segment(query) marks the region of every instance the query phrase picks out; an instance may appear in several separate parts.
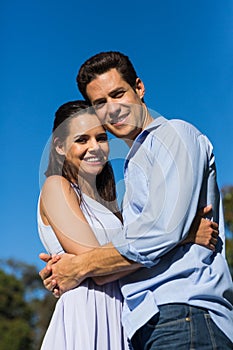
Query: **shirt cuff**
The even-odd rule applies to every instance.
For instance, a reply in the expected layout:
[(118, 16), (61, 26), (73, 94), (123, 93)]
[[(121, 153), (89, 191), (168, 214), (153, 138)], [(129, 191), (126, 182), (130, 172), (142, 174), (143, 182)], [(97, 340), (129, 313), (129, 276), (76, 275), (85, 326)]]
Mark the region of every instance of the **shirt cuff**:
[(139, 253), (133, 246), (133, 245), (125, 240), (118, 236), (114, 236), (112, 240), (112, 243), (119, 253), (128, 259), (136, 262), (145, 266), (149, 268), (155, 266), (160, 260), (160, 258), (157, 258), (153, 261), (146, 256)]

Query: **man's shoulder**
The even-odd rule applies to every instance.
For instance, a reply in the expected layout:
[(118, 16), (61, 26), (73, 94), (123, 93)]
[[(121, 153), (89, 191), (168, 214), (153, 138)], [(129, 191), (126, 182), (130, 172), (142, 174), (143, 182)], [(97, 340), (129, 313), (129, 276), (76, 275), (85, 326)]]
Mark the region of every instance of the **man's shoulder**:
[(170, 123), (172, 125), (176, 126), (178, 128), (184, 128), (192, 130), (193, 132), (197, 132), (197, 133), (201, 134), (201, 131), (194, 125), (187, 121), (181, 119), (175, 118), (173, 119), (167, 119), (168, 123)]
[(208, 153), (213, 147), (208, 137), (199, 130), (192, 124), (184, 120), (180, 119), (168, 119), (163, 117), (159, 117), (157, 121), (156, 120), (152, 122), (147, 131), (148, 133), (148, 141), (147, 143), (151, 149), (160, 145), (167, 145), (167, 147), (173, 147), (176, 145), (184, 146), (189, 148), (196, 149), (201, 147), (209, 150)]
[(148, 131), (153, 132), (151, 133), (170, 132), (178, 132), (183, 134), (189, 133), (193, 134), (197, 136), (202, 135), (201, 131), (197, 129), (197, 127), (190, 123), (184, 120), (176, 118), (172, 119), (170, 119), (166, 118), (162, 116), (160, 117), (155, 119), (150, 125), (148, 129)]

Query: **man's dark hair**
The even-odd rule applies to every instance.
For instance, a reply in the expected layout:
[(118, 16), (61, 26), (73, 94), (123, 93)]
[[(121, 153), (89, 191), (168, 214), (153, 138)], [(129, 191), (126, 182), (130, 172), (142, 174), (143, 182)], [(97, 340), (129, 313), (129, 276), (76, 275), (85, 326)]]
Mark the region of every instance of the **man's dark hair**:
[(135, 90), (136, 84), (137, 75), (135, 70), (131, 62), (127, 56), (119, 52), (115, 51), (110, 51), (108, 52), (102, 52), (95, 55), (90, 58), (83, 63), (79, 71), (76, 79), (78, 86), (79, 90), (85, 99), (90, 102), (86, 93), (86, 89), (87, 85), (99, 75), (103, 74), (110, 70), (115, 68), (126, 82)]

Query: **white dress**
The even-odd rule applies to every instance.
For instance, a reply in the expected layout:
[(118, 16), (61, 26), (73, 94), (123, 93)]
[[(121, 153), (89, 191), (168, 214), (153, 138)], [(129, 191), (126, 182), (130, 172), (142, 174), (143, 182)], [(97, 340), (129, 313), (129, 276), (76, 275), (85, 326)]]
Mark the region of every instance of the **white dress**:
[[(124, 350), (129, 349), (126, 335), (124, 333), (121, 323), (122, 304), (123, 300), (119, 286), (117, 281), (106, 284), (102, 286), (97, 286), (91, 279), (87, 279), (78, 287), (63, 294), (58, 300), (51, 320), (42, 344), (41, 350)], [(95, 233), (98, 240), (101, 245), (111, 241), (112, 235), (122, 229), (122, 225), (119, 219), (110, 211), (105, 207), (84, 194), (83, 197), (88, 206), (82, 205), (82, 210), (87, 220)], [(40, 214), (38, 204), (38, 227), (40, 238), (47, 251), (51, 254), (56, 253), (58, 254), (64, 252), (56, 236), (51, 227), (43, 224)]]

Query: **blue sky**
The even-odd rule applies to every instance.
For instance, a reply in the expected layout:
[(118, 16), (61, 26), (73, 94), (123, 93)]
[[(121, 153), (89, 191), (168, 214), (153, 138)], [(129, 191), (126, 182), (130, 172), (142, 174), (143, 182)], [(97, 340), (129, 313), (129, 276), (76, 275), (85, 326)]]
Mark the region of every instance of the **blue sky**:
[[(39, 169), (42, 152), (50, 135), (55, 110), (63, 103), (73, 99), (81, 98), (76, 86), (75, 78), (79, 67), (89, 56), (101, 51), (118, 50), (128, 55), (134, 64), (138, 74), (146, 85), (146, 102), (149, 107), (159, 112), (168, 118), (181, 118), (195, 125), (209, 137), (214, 146), (217, 165), (219, 187), (233, 184), (233, 157), (232, 153), (233, 107), (233, 0), (166, 0), (124, 1), (110, 2), (102, 1), (42, 0), (38, 2), (25, 0), (17, 1), (1, 2), (0, 9), (1, 63), (0, 69), (1, 79), (1, 121), (0, 134), (2, 167), (0, 172), (1, 186), (1, 235), (0, 258), (13, 257), (43, 267), (37, 256), (43, 249), (38, 237), (36, 222), (36, 207), (40, 189), (39, 180)], [(115, 169), (120, 170), (121, 162), (116, 162)]]

